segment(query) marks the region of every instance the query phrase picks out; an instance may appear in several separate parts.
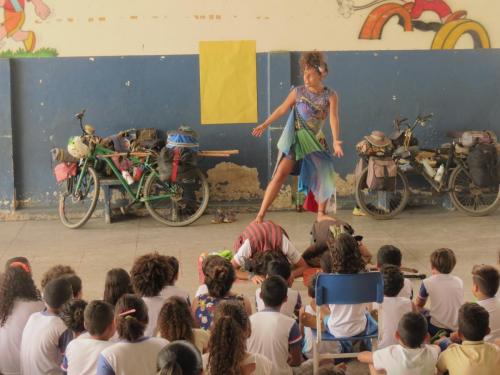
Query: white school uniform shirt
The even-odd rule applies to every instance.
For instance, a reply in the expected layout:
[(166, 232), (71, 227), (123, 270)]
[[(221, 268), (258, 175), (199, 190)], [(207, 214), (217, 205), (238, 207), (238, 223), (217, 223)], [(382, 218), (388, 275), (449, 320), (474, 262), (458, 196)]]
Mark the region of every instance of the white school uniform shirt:
[(86, 334), (85, 337), (79, 337), (71, 341), (67, 346), (62, 366), (62, 369), (66, 371), (68, 375), (95, 375), (97, 370), (97, 363), (100, 352), (114, 344), (109, 341), (98, 340), (93, 338)]
[[(252, 375), (272, 375), (272, 365), (271, 361), (264, 356), (260, 354), (254, 353), (249, 353), (248, 357), (240, 365), (247, 365), (255, 363), (256, 368)], [(208, 372), (208, 368), (209, 353), (205, 353), (202, 357), (204, 370), (207, 375), (213, 375)]]
[(367, 304), (334, 304), (329, 305), (330, 311), (330, 315), (327, 323), (328, 332), (336, 337), (352, 337), (361, 334), (366, 329), (367, 321), (366, 315), (367, 309)]
[(20, 365), (20, 354), (22, 334), (26, 324), (29, 318), (33, 313), (42, 311), (44, 308), (44, 303), (41, 301), (28, 301), (20, 299), (15, 299), (12, 310), (4, 325), (0, 329), (0, 373), (7, 375), (19, 375), (21, 370)]
[[(288, 287), (287, 296), (287, 300), (281, 307), (280, 312), (283, 314), (293, 318), (295, 317), (295, 311), (300, 309), (302, 305), (301, 297), (299, 292)], [(262, 299), (260, 298), (261, 288), (259, 287), (256, 291), (255, 297), (256, 301), (256, 308), (257, 312), (263, 311), (265, 309), (265, 305)]]
[[(301, 254), (299, 252), (290, 240), (283, 234), (282, 241), (282, 252), (286, 257), (291, 264), (295, 264), (299, 262), (301, 258)], [(246, 239), (237, 251), (233, 258), (240, 266), (244, 266), (246, 259), (250, 259), (252, 256), (252, 251), (249, 239)]]
[(247, 350), (252, 353), (261, 354), (271, 361), (273, 366), (272, 375), (293, 375), (292, 368), (288, 365), (289, 345), (300, 345), (302, 337), (298, 325), (295, 320), (277, 311), (271, 309), (267, 309), (261, 312), (258, 312), (250, 316), (252, 332), (250, 337), (247, 341)]
[(464, 296), (463, 281), (459, 278), (450, 274), (435, 274), (423, 280), (419, 294), (419, 297), (425, 299), (429, 296), (430, 302), (430, 321), (434, 326), (451, 330), (458, 331), (458, 311), (464, 301)]
[(160, 311), (164, 304), (166, 300), (163, 296), (159, 295), (154, 297), (141, 297), (145, 303), (147, 307), (148, 313), (148, 323), (144, 333), (145, 336), (156, 336), (158, 332), (158, 318)]
[(156, 375), (157, 371), (157, 358), (158, 354), (169, 342), (163, 338), (151, 337), (144, 337), (136, 342), (131, 342), (123, 340), (110, 346), (102, 351), (99, 357), (96, 375)]
[(378, 323), (379, 335), (378, 350), (398, 343), (395, 336), (399, 322), (403, 315), (412, 311), (412, 304), (411, 300), (405, 297), (389, 297), (385, 296), (380, 308), (378, 304), (374, 303), (374, 308), (379, 310), (379, 316)]
[(190, 299), (188, 293), (182, 289), (174, 285), (168, 285), (164, 287), (160, 293), (160, 296), (164, 298), (166, 300), (171, 297), (179, 297), (185, 300), (188, 304), (189, 305), (191, 305)]
[(495, 343), (495, 340), (500, 339), (500, 297), (495, 297), (491, 298), (480, 301), (477, 301), (477, 303), (488, 311), (489, 315), (489, 322), (490, 334), (484, 337), (484, 342)]
[[(304, 327), (304, 335), (302, 351), (305, 356), (309, 359), (313, 359), (313, 341), (315, 340), (315, 336), (313, 334), (312, 329), (308, 327)], [(340, 353), (341, 350), (340, 345), (337, 341), (321, 341), (319, 345), (318, 350), (320, 354), (331, 353)], [(309, 303), (304, 309), (304, 312), (308, 313), (316, 317), (316, 312)]]
[(29, 319), (24, 329), (21, 344), (21, 374), (26, 375), (59, 375), (63, 373), (60, 367), (62, 361), (62, 355), (60, 347), (60, 340), (62, 335), (67, 329), (63, 321), (57, 316), (46, 311), (33, 313)]
[(412, 349), (404, 347), (400, 345), (392, 345), (383, 349), (377, 350), (373, 353), (373, 365), (376, 370), (385, 370), (387, 375), (434, 375), (436, 372), (436, 365), (440, 351), (439, 347), (432, 345), (425, 345), (419, 348)]
[(404, 298), (412, 299), (413, 297), (413, 290), (411, 281), (408, 278), (404, 278), (404, 283), (403, 287), (399, 293), (398, 293), (397, 297), (406, 297)]

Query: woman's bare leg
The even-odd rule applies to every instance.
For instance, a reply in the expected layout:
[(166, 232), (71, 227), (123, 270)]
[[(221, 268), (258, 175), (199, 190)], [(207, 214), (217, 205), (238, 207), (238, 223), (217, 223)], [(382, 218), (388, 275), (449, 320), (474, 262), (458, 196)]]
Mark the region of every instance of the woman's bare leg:
[(326, 214), (326, 208), (328, 201), (328, 200), (325, 201), (321, 203), (318, 203), (318, 207), (317, 220), (319, 222), (325, 220), (333, 220), (335, 219), (327, 215)]
[(282, 158), (273, 177), (266, 189), (262, 203), (258, 214), (255, 220), (258, 223), (262, 223), (264, 219), (266, 213), (269, 207), (272, 203), (276, 197), (282, 186), (284, 181), (290, 174), (292, 172), (295, 165), (295, 161), (287, 158)]

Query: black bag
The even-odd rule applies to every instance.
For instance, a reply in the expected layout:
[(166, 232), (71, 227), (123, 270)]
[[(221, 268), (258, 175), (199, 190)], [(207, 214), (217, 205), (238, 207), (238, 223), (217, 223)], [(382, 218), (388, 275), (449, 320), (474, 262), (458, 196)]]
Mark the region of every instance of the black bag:
[(368, 171), (366, 181), (368, 188), (373, 191), (394, 191), (396, 186), (397, 166), (395, 162), (392, 158), (384, 158), (370, 157), (368, 164)]
[(170, 148), (165, 147), (161, 150), (158, 162), (158, 170), (160, 174), (160, 181), (167, 181), (185, 183), (194, 178), (196, 174), (197, 162), (197, 154), (191, 150), (182, 147)]
[(498, 155), (495, 145), (489, 144), (477, 144), (471, 150), (467, 158), (467, 162), (470, 174), (474, 184), (480, 187), (491, 187), (499, 184), (500, 176)]
[(136, 138), (132, 142), (132, 148), (134, 151), (143, 150), (160, 150), (164, 146), (165, 142), (159, 137), (159, 133), (157, 129), (153, 128), (145, 128), (141, 129), (136, 129)]

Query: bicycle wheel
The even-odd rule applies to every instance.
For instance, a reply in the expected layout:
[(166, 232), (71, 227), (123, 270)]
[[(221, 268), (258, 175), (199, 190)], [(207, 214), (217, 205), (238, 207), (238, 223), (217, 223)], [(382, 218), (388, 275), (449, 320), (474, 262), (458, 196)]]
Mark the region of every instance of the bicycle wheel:
[(158, 173), (151, 173), (147, 179), (144, 188), (144, 194), (145, 204), (152, 217), (160, 222), (169, 226), (185, 226), (190, 224), (199, 219), (206, 209), (208, 204), (209, 196), (209, 187), (205, 177), (201, 171), (197, 169), (190, 178), (182, 178), (175, 183), (165, 182), (160, 181)]
[(364, 212), (375, 219), (380, 220), (391, 219), (402, 211), (405, 207), (409, 199), (410, 193), (408, 180), (404, 174), (398, 169), (396, 179), (395, 189), (392, 191), (372, 191), (366, 187), (366, 181), (368, 173), (368, 168), (365, 168), (356, 182), (355, 198), (358, 205)]
[[(73, 229), (79, 228), (89, 220), (97, 204), (99, 196), (100, 187), (98, 175), (93, 168), (89, 167), (85, 170), (80, 170), (78, 174), (67, 181), (67, 191), (60, 194), (59, 205), (59, 215), (62, 223), (67, 227)], [(80, 188), (76, 189), (77, 182), (81, 173), (85, 174), (82, 176)]]
[(484, 216), (492, 213), (497, 209), (500, 204), (500, 195), (499, 186), (482, 188), (475, 185), (466, 170), (462, 166), (458, 166), (451, 174), (449, 183), (450, 191), (450, 197), (455, 207), (460, 211), (472, 216)]

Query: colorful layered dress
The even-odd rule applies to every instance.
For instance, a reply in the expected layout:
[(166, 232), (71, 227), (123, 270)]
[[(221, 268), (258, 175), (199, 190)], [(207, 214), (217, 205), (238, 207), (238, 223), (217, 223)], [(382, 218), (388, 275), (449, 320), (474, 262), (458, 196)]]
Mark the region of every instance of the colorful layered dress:
[(290, 114), (283, 132), (278, 142), (277, 146), (280, 152), (276, 168), (283, 157), (296, 161), (296, 166), (291, 174), (299, 176), (298, 185), (299, 191), (307, 195), (304, 207), (311, 211), (317, 211), (317, 203), (329, 202), (327, 211), (335, 208), (335, 174), (333, 164), (333, 157), (329, 150), (322, 130), (329, 114), (330, 98), (332, 91), (325, 87), (323, 91), (318, 94), (310, 92), (305, 86), (298, 86), (296, 90), (296, 102)]

